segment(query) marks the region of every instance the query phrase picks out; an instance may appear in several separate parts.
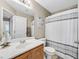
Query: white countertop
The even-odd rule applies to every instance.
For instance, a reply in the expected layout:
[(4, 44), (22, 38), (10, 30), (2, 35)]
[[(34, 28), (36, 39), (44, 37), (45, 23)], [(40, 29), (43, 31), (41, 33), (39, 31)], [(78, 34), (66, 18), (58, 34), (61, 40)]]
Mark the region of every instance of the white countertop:
[(0, 59), (10, 59), (15, 57), (21, 54), (34, 48), (42, 44), (43, 44), (43, 42), (39, 40), (34, 40), (30, 41), (32, 40), (27, 40), (26, 43), (22, 44), (21, 44), (18, 42), (12, 43), (10, 47), (7, 47), (3, 49), (0, 49)]

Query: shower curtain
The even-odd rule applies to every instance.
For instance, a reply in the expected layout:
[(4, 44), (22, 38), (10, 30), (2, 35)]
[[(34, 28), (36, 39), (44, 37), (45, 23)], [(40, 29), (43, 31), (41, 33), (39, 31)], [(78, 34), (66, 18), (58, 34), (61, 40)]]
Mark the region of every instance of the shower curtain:
[(73, 9), (71, 10), (70, 10), (63, 12), (59, 14), (55, 14), (53, 17), (53, 15), (49, 17), (46, 18), (46, 22), (45, 27), (46, 30), (44, 31), (46, 32), (45, 35), (47, 39), (47, 45), (55, 49), (56, 51), (57, 56), (58, 56), (64, 59), (78, 59), (78, 44), (74, 43), (78, 41), (78, 14), (77, 9)]

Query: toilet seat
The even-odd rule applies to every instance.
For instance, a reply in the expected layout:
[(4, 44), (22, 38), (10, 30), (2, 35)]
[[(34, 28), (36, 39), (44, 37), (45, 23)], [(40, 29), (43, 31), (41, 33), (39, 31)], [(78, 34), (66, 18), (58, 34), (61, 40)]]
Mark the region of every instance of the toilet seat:
[(46, 45), (46, 38), (40, 38), (42, 39), (38, 39), (43, 42), (44, 46), (44, 52), (49, 55), (55, 55), (56, 53), (55, 49), (51, 47), (47, 47), (49, 46), (45, 47)]
[(55, 55), (55, 53), (56, 53), (54, 48), (50, 47), (45, 47), (44, 49), (46, 54), (51, 55)]

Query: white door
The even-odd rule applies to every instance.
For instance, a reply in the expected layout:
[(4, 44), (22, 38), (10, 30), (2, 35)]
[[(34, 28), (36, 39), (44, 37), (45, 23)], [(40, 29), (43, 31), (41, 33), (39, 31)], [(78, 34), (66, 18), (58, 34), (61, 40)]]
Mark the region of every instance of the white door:
[(17, 38), (21, 38), (26, 37), (26, 32), (27, 22), (27, 18), (26, 18), (19, 16), (13, 16), (12, 21), (13, 19), (13, 34), (14, 36), (12, 37)]

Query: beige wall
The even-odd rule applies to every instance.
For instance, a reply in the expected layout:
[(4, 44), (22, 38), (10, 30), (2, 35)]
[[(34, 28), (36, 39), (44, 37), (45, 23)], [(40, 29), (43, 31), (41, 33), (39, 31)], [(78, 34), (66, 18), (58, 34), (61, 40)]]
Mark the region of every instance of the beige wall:
[(44, 16), (45, 17), (50, 15), (50, 13), (40, 5), (34, 0), (31, 0), (31, 6), (35, 14), (35, 16)]
[(17, 11), (16, 12), (15, 14), (18, 16), (26, 17), (29, 16), (21, 12)]
[[(41, 24), (44, 22), (42, 22), (45, 18), (44, 17), (46, 17), (50, 15), (50, 13), (40, 5), (35, 1), (33, 0), (31, 0), (31, 6), (34, 12), (34, 22), (35, 20), (34, 24), (35, 22), (34, 27), (34, 31), (35, 33), (34, 34), (35, 38), (44, 38), (45, 36), (45, 30), (44, 23), (41, 27)], [(43, 17), (41, 19), (38, 18)], [(39, 23), (40, 23), (40, 24), (39, 25)]]
[(35, 20), (34, 26), (36, 26), (34, 28), (35, 32), (34, 30), (35, 34), (34, 32), (35, 36), (34, 34), (35, 38), (39, 39), (40, 38), (44, 38), (45, 36), (45, 21), (44, 23), (45, 18), (41, 17), (42, 18), (37, 17)]
[(15, 14), (15, 10), (9, 5), (4, 1), (6, 0), (0, 0), (0, 8), (4, 8), (11, 11), (11, 12)]

